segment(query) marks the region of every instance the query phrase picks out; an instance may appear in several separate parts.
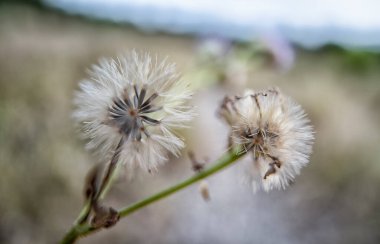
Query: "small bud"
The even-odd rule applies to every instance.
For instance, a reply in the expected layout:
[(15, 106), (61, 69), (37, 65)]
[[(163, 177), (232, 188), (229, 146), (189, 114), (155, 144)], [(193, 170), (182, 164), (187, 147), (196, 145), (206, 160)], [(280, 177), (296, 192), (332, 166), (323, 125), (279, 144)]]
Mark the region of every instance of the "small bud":
[(202, 197), (205, 201), (210, 201), (209, 187), (207, 181), (203, 180), (202, 180), (199, 185), (199, 191)]
[(188, 154), (189, 157), (192, 165), (192, 170), (195, 172), (200, 173), (204, 168), (205, 163), (203, 162), (198, 161), (195, 157), (194, 153), (190, 151)]

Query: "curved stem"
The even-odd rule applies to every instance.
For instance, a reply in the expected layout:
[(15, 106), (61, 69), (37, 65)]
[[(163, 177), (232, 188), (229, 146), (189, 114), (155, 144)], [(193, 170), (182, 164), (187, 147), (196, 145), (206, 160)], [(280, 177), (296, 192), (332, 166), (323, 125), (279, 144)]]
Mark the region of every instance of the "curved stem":
[[(238, 159), (244, 155), (240, 147), (236, 147), (231, 150), (220, 158), (214, 165), (207, 169), (179, 183), (164, 190), (146, 198), (142, 200), (132, 204), (118, 211), (120, 217), (124, 217), (142, 208), (179, 191), (217, 172), (218, 172), (237, 161)], [(62, 244), (73, 243), (77, 239), (82, 236), (90, 234), (98, 229), (86, 224), (82, 225), (77, 225), (72, 227), (61, 242)]]
[(242, 151), (238, 151), (234, 150), (233, 152), (230, 152), (219, 159), (217, 163), (209, 168), (193, 176), (188, 179), (166, 189), (149, 197), (146, 198), (118, 211), (121, 217), (129, 215), (137, 210), (157, 201), (185, 188), (190, 185), (215, 173), (223, 169), (228, 166), (234, 162), (244, 154), (238, 153)]

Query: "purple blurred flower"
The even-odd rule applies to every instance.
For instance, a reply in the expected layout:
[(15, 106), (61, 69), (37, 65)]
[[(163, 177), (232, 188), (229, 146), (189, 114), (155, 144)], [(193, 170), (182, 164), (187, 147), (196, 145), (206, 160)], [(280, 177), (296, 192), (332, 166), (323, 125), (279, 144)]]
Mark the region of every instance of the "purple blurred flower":
[(264, 46), (270, 53), (273, 59), (274, 63), (280, 70), (284, 71), (288, 71), (293, 66), (295, 59), (295, 52), (290, 42), (277, 32), (272, 32), (262, 36), (261, 41)]

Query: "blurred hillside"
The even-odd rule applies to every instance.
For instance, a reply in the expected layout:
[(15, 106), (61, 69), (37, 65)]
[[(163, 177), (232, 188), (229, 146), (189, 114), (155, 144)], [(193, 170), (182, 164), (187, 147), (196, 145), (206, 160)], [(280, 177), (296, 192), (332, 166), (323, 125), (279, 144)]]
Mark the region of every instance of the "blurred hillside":
[[(79, 243), (248, 243), (380, 243), (380, 191), (376, 188), (380, 183), (380, 56), (358, 51), (347, 51), (336, 48), (326, 48), (317, 52), (308, 52), (296, 49), (295, 60), (284, 69), (279, 68), (274, 56), (255, 43), (229, 43), (227, 54), (209, 55), (201, 52), (201, 41), (188, 36), (175, 36), (158, 33), (143, 33), (131, 27), (89, 20), (26, 4), (0, 3), (0, 243), (55, 243), (66, 231), (80, 209), (82, 201), (82, 187), (84, 176), (96, 159), (84, 150), (84, 144), (71, 120), (72, 100), (78, 81), (86, 76), (86, 70), (102, 56), (112, 56), (131, 49), (148, 51), (178, 64), (178, 70), (197, 87), (194, 103), (199, 114), (191, 129), (183, 132), (191, 150), (201, 157), (216, 158), (226, 148), (227, 128), (215, 116), (216, 109), (224, 95), (240, 91), (245, 87), (256, 89), (276, 85), (300, 103), (308, 113), (316, 130), (316, 140), (310, 165), (304, 169), (293, 185), (285, 191), (252, 194), (250, 187), (240, 183), (239, 167), (234, 167), (212, 177), (209, 181), (212, 201), (208, 203), (203, 202), (195, 186), (122, 220), (116, 227), (84, 239)], [(174, 159), (153, 175), (143, 174), (131, 182), (122, 177), (111, 192), (109, 202), (117, 208), (142, 198), (192, 174), (188, 158)]]

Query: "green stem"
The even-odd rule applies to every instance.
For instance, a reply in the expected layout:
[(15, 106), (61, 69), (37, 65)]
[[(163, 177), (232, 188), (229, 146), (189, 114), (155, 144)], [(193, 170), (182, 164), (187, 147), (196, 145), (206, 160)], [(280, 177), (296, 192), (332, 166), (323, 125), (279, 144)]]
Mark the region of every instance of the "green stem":
[(74, 223), (74, 226), (83, 225), (87, 220), (90, 214), (92, 207), (93, 203), (103, 199), (108, 192), (111, 187), (112, 184), (116, 177), (119, 168), (117, 164), (119, 158), (121, 147), (123, 142), (123, 138), (122, 138), (117, 146), (108, 166), (106, 170), (106, 173), (103, 179), (99, 188), (98, 192), (96, 192), (94, 198), (89, 198), (85, 203), (80, 213)]
[(118, 163), (115, 167), (115, 168), (107, 183), (103, 189), (103, 190), (100, 194), (98, 199), (101, 200), (103, 200), (110, 190), (118, 176), (121, 167)]
[(70, 244), (75, 242), (78, 238), (91, 232), (96, 230), (96, 229), (87, 224), (82, 224), (84, 225), (76, 225), (71, 228), (60, 242), (62, 244)]
[[(144, 199), (119, 210), (120, 217), (124, 217), (142, 208), (168, 196), (185, 188), (223, 169), (237, 161), (241, 157), (244, 155), (239, 147), (233, 149), (221, 157), (214, 165), (207, 169), (193, 176), (188, 179)], [(72, 227), (61, 242), (63, 244), (74, 243), (77, 238), (87, 235), (97, 230), (97, 228), (92, 227), (86, 223), (82, 225), (76, 225)]]
[(227, 154), (218, 160), (219, 161), (209, 168), (195, 175), (184, 181), (183, 181), (176, 185), (170, 187), (158, 193), (146, 198), (127, 207), (122, 209), (119, 212), (121, 218), (128, 215), (139, 209), (157, 201), (170, 195), (185, 188), (190, 185), (203, 179), (223, 169), (231, 164), (243, 155), (237, 151), (235, 151)]
[(91, 199), (88, 199), (85, 203), (85, 204), (82, 209), (74, 223), (74, 225), (79, 225), (83, 223), (87, 218), (91, 210)]

